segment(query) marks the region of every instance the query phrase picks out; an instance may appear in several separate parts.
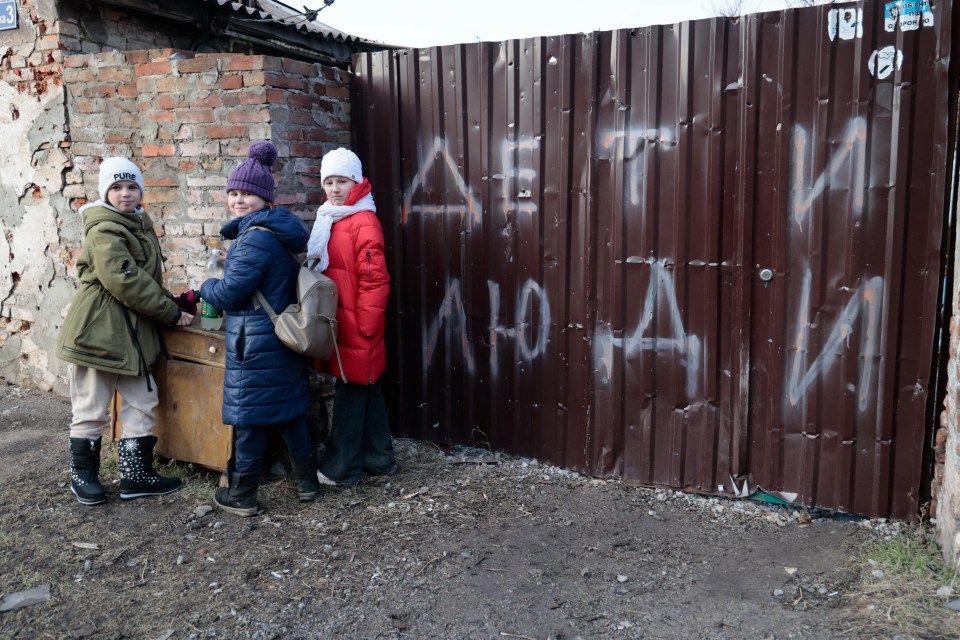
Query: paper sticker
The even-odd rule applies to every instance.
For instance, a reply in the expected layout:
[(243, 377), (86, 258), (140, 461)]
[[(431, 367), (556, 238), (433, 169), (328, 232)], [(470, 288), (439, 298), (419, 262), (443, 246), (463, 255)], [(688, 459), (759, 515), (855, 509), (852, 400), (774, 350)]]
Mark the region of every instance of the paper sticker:
[(898, 24), (902, 31), (916, 30), (922, 26), (926, 27), (934, 25), (934, 18), (928, 0), (899, 0), (884, 5), (884, 27), (887, 32), (895, 32)]
[(850, 40), (856, 38), (862, 38), (863, 34), (863, 25), (862, 27), (863, 15), (862, 10), (852, 6), (832, 9), (828, 13), (828, 33), (831, 40), (835, 40), (838, 36), (842, 40)]
[(896, 70), (901, 68), (903, 60), (903, 52), (893, 46), (887, 46), (873, 52), (868, 60), (868, 68), (871, 74), (880, 80), (887, 78)]

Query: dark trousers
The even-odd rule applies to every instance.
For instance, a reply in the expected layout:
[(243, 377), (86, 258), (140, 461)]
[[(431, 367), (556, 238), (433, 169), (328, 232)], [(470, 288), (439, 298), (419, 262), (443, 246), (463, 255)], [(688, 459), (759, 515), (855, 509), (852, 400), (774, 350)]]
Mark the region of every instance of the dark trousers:
[(286, 444), (291, 458), (303, 458), (313, 455), (313, 445), (305, 415), (286, 422), (267, 426), (235, 427), (234, 471), (241, 473), (247, 473), (261, 471), (269, 431), (273, 429), (279, 430)]
[(354, 485), (360, 482), (364, 474), (379, 475), (392, 473), (396, 467), (387, 413), (379, 381), (371, 385), (347, 383), (338, 380), (336, 384), (331, 432), (328, 439), (325, 456), (319, 465), (319, 470), (328, 478), (340, 484)]

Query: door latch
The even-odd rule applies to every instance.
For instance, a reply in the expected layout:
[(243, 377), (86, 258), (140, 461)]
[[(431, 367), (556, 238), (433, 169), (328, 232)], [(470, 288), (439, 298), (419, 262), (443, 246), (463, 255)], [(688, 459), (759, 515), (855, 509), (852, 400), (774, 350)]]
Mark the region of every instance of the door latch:
[(762, 268), (758, 273), (759, 278), (763, 281), (765, 289), (769, 284), (769, 283), (773, 278), (775, 274), (774, 270), (769, 268)]

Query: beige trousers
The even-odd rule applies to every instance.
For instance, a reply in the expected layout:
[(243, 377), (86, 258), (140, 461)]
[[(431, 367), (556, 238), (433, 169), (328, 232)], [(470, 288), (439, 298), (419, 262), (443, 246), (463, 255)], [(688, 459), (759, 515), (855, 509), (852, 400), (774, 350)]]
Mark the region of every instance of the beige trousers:
[(115, 390), (121, 394), (121, 404), (119, 414), (124, 438), (135, 438), (150, 435), (156, 423), (155, 410), (159, 403), (155, 379), (150, 381), (152, 390), (148, 391), (147, 377), (116, 374), (78, 365), (71, 365), (70, 392), (72, 407), (72, 421), (70, 427), (70, 437), (97, 440), (109, 426), (109, 405)]

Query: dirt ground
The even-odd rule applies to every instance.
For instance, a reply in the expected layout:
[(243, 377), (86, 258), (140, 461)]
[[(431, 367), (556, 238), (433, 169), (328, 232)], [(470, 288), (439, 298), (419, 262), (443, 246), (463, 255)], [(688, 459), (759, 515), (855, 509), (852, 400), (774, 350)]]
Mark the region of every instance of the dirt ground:
[(172, 465), (188, 482), (184, 489), (167, 497), (119, 501), (115, 461), (105, 455), (103, 475), (110, 501), (97, 507), (80, 506), (69, 492), (67, 445), (68, 401), (50, 394), (9, 385), (0, 380), (0, 596), (49, 585), (50, 600), (0, 614), (0, 638), (272, 639), (277, 638), (519, 638), (534, 639), (615, 638), (854, 638), (850, 592), (862, 569), (850, 560), (862, 545), (890, 532), (892, 525), (742, 500), (709, 498), (594, 479), (543, 464), (474, 449), (440, 449), (432, 444), (396, 439), (401, 475), (366, 481), (355, 489), (327, 489), (315, 503), (297, 503), (292, 485), (278, 477), (260, 490), (261, 514), (244, 520), (210, 508), (217, 475), (186, 465)]

